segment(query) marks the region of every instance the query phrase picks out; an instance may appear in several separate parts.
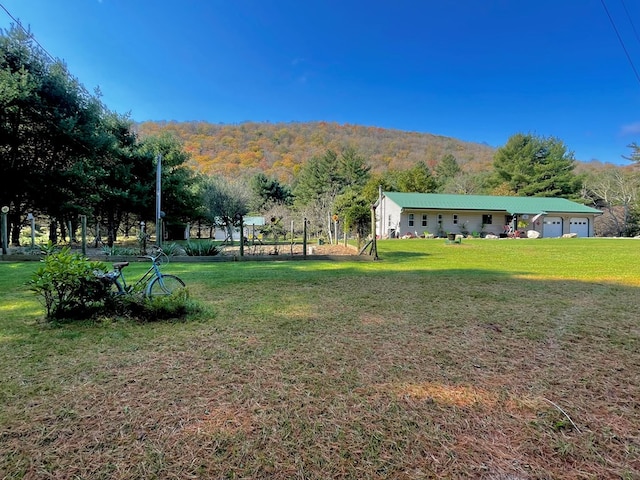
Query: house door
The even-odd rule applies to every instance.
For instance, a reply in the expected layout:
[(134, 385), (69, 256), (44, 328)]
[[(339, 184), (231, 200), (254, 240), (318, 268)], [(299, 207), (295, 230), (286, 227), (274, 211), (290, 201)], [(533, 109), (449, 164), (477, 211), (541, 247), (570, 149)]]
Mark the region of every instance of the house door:
[(543, 221), (543, 225), (542, 236), (548, 238), (557, 237), (561, 237), (563, 232), (562, 223), (562, 217), (545, 217)]
[(570, 218), (570, 233), (576, 233), (580, 237), (589, 237), (589, 224), (587, 218)]

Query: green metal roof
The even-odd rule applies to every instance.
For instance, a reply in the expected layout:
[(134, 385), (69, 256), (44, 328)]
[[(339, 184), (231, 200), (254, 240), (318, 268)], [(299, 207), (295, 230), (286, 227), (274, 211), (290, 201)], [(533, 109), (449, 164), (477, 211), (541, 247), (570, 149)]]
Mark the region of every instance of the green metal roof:
[(409, 209), (456, 210), (485, 211), (505, 211), (513, 215), (517, 214), (560, 213), (591, 214), (602, 214), (600, 210), (561, 198), (541, 197), (519, 197), (472, 195), (435, 194), (384, 192), (385, 196), (402, 208)]

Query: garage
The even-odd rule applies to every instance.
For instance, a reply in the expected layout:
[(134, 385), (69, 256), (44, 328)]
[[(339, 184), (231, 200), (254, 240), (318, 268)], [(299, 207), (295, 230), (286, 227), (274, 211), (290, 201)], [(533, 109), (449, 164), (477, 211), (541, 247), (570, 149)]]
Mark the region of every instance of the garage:
[(543, 221), (543, 237), (551, 238), (552, 237), (559, 237), (563, 235), (562, 218), (560, 217), (545, 217)]
[(585, 217), (570, 218), (570, 233), (576, 233), (580, 237), (589, 237), (589, 226), (588, 219)]

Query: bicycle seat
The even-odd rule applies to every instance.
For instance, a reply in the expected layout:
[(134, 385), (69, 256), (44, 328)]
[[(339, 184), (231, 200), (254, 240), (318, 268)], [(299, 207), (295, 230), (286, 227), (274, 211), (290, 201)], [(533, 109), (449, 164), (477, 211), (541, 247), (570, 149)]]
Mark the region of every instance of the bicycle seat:
[(129, 262), (115, 262), (117, 263), (113, 263), (113, 265), (114, 269), (119, 270), (129, 265)]

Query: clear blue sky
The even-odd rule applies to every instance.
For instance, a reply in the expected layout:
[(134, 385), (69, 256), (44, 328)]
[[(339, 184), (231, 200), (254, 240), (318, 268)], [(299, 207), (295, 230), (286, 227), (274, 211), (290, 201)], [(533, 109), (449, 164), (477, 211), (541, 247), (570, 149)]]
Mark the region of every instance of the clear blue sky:
[[(640, 84), (609, 20), (601, 0), (180, 0), (0, 0), (10, 13), (27, 26), (50, 55), (65, 60), (70, 70), (90, 91), (99, 85), (106, 106), (135, 120), (204, 120), (215, 123), (312, 121), (321, 120), (432, 133), (500, 147), (516, 132), (559, 137), (581, 160), (623, 163), (630, 142), (640, 142)], [(640, 71), (640, 2), (636, 0), (604, 0), (636, 68)], [(8, 27), (12, 20), (0, 9), (0, 26)]]

